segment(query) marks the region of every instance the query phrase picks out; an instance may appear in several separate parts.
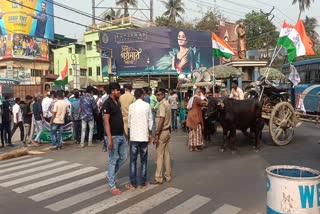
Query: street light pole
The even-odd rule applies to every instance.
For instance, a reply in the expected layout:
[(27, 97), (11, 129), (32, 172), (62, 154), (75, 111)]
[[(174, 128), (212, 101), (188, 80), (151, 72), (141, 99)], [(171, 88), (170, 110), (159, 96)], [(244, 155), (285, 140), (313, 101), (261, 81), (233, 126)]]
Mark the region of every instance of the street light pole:
[(148, 70), (148, 84), (150, 88), (150, 68), (149, 67), (150, 63), (150, 59), (148, 56), (147, 60), (147, 64), (148, 68), (147, 66)]

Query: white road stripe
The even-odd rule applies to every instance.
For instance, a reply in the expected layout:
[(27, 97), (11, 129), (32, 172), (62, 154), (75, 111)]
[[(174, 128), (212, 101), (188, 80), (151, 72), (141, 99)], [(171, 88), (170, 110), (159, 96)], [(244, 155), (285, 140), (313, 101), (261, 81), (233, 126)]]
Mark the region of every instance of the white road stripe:
[(227, 204), (225, 204), (212, 213), (213, 214), (236, 214), (240, 212), (241, 210), (240, 208)]
[(99, 180), (106, 179), (106, 173), (105, 172), (89, 177), (83, 179), (55, 188), (29, 197), (31, 199), (35, 201), (42, 201), (55, 196), (75, 189), (92, 183)]
[(156, 187), (158, 185), (150, 185), (145, 189), (138, 189), (134, 191), (127, 190), (127, 191), (120, 195), (116, 196), (114, 196), (105, 200), (99, 202), (91, 206), (85, 208), (74, 213), (72, 214), (91, 214), (98, 213), (109, 208), (119, 204), (132, 198), (138, 195)]
[(18, 160), (26, 159), (31, 157), (33, 156), (27, 155), (23, 156), (21, 156), (19, 157), (6, 160), (2, 160), (0, 161), (0, 165), (5, 164), (3, 163), (14, 162)]
[(45, 180), (31, 184), (21, 187), (12, 190), (18, 193), (22, 193), (48, 185), (61, 181), (74, 177), (80, 175), (90, 172), (91, 172), (97, 169), (96, 167), (88, 167), (75, 171), (65, 174), (55, 177)]
[[(80, 193), (71, 197), (64, 199), (53, 204), (47, 206), (44, 208), (47, 208), (53, 211), (60, 211), (67, 208), (79, 203), (87, 200), (96, 196), (104, 193), (110, 191), (109, 185), (105, 184), (92, 189), (85, 192)], [(127, 177), (119, 179), (120, 185), (121, 186), (128, 182), (129, 178)]]
[(71, 169), (77, 167), (81, 166), (83, 164), (76, 163), (74, 164), (73, 164), (65, 166), (55, 169), (51, 170), (36, 174), (24, 177), (14, 180), (9, 181), (4, 183), (0, 183), (0, 186), (5, 187), (6, 187), (18, 184), (29, 181), (39, 178), (43, 177), (60, 172)]
[(27, 170), (21, 171), (6, 175), (2, 176), (0, 176), (0, 182), (1, 180), (5, 180), (11, 178), (12, 178), (23, 175), (34, 172), (40, 171), (46, 169), (47, 169), (58, 166), (68, 163), (68, 161), (60, 161), (58, 162), (57, 162), (42, 166), (34, 168), (29, 169)]
[(42, 159), (41, 157), (34, 157), (29, 159), (17, 161), (4, 164), (2, 164), (1, 163), (0, 168), (3, 168), (16, 165), (20, 164), (24, 164), (28, 162), (34, 161)]
[(43, 159), (41, 160), (35, 160), (34, 162), (26, 164), (27, 163), (24, 163), (20, 165), (9, 168), (4, 169), (0, 170), (0, 173), (3, 173), (16, 170), (22, 169), (37, 165), (44, 163), (51, 162), (54, 160), (52, 159)]
[(166, 201), (182, 192), (183, 190), (178, 189), (169, 187), (161, 192), (154, 195), (142, 201), (123, 210), (117, 213), (118, 214), (142, 214)]
[(166, 212), (165, 214), (176, 214), (178, 213), (189, 214), (198, 209), (202, 206), (209, 202), (212, 199), (198, 195), (196, 195), (194, 196), (176, 207)]

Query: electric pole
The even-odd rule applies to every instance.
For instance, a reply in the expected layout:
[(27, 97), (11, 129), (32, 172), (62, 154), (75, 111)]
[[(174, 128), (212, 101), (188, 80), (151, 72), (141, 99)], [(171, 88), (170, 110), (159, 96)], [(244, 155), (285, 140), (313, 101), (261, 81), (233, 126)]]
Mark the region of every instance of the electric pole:
[(95, 25), (95, 0), (92, 0), (92, 25)]
[(150, 0), (150, 22), (153, 22), (153, 0)]

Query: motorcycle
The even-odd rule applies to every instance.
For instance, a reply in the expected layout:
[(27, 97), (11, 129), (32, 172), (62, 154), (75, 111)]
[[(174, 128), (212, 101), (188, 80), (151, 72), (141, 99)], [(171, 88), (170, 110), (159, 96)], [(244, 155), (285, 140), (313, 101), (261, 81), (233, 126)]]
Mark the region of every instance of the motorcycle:
[(290, 95), (288, 91), (290, 90), (290, 89), (283, 87), (279, 86), (279, 85), (272, 81), (267, 80), (264, 76), (260, 76), (253, 86), (251, 86), (246, 88), (246, 91), (244, 95), (245, 99), (251, 99), (253, 98), (258, 99), (262, 101), (264, 106), (273, 106), (280, 102), (290, 102)]

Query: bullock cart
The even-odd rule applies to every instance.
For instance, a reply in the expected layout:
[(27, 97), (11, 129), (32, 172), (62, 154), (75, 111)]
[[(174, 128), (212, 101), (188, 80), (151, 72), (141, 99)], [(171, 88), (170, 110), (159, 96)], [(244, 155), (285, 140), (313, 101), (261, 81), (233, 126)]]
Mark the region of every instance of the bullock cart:
[(283, 146), (288, 144), (292, 141), (294, 134), (294, 130), (302, 124), (302, 122), (318, 123), (320, 119), (320, 116), (318, 115), (305, 114), (295, 110), (292, 105), (288, 102), (279, 102), (272, 106), (268, 105), (263, 105), (262, 115), (269, 127), (269, 131), (273, 141), (276, 145)]

